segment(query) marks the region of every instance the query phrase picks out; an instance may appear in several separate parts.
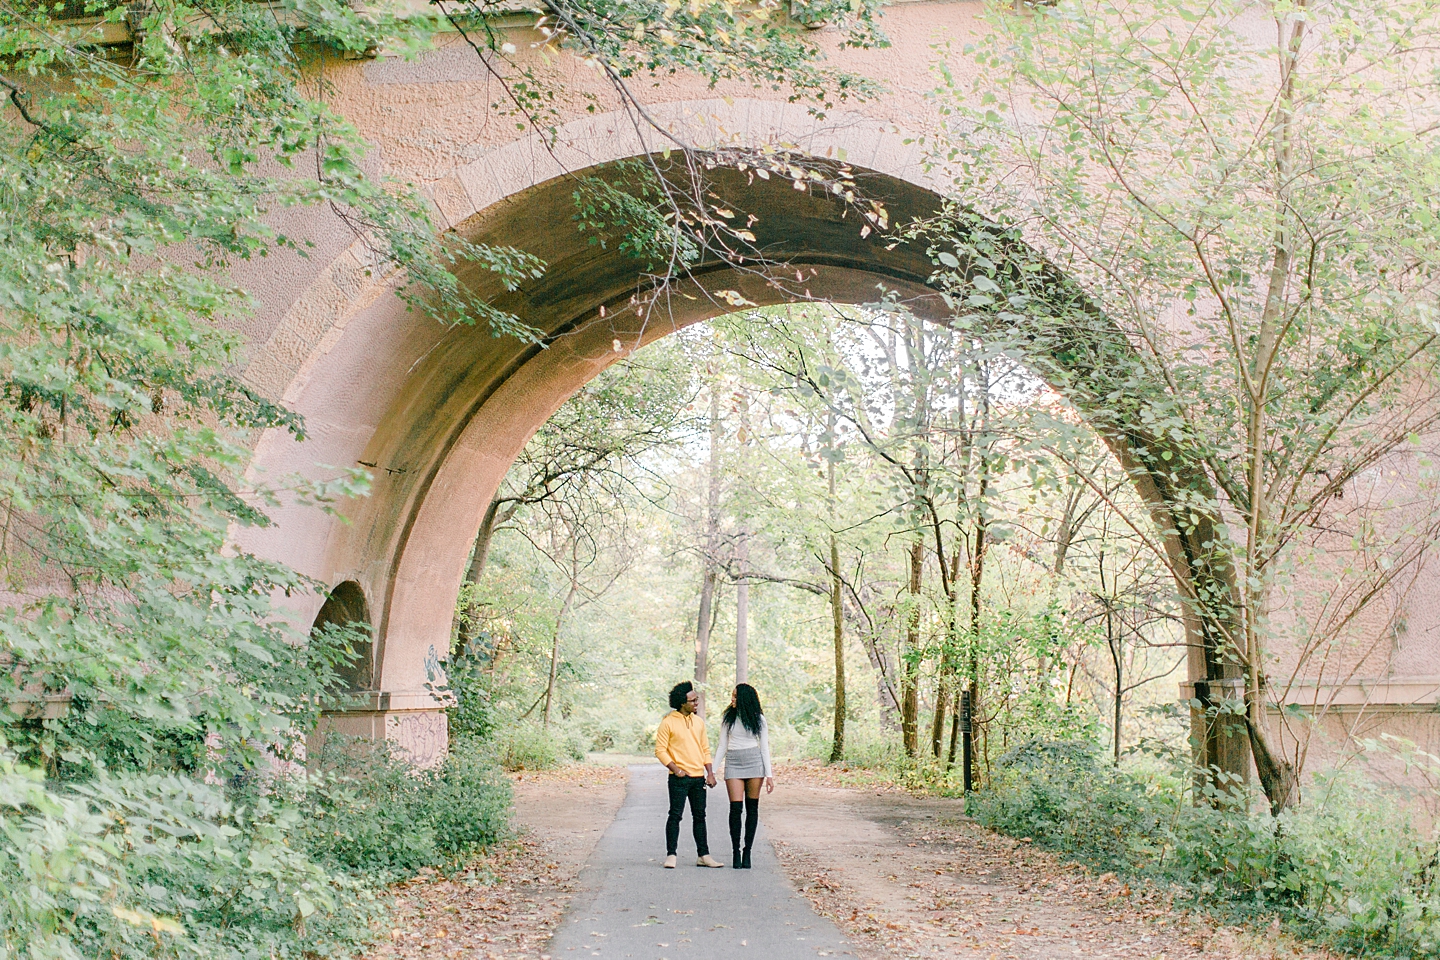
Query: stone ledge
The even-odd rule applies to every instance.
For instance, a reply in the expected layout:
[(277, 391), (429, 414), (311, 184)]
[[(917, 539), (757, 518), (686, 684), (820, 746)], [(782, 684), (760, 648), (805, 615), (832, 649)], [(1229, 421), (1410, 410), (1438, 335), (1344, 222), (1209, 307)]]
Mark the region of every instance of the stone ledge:
[(1386, 714), (1440, 712), (1440, 677), (1398, 677), (1373, 680), (1361, 680), (1343, 684), (1329, 684), (1298, 680), (1290, 685), (1282, 702), (1267, 701), (1267, 711), (1275, 714), (1294, 707), (1346, 712), (1363, 711)]
[(73, 697), (70, 692), (50, 693), (40, 693), (22, 692), (5, 698), (3, 702), (10, 713), (23, 720), (43, 719), (48, 720), (65, 718), (68, 714)]
[(359, 692), (347, 695), (341, 700), (322, 704), (322, 712), (326, 715), (343, 715), (376, 712), (394, 712), (442, 710), (451, 704), (435, 696), (430, 690), (416, 690), (384, 691), (375, 690)]

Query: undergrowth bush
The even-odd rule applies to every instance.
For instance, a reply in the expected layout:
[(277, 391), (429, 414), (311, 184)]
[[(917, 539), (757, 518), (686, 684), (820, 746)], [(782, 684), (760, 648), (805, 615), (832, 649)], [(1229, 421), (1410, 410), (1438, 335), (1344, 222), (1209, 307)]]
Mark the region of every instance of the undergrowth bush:
[(1315, 777), (1302, 805), (1273, 817), (1259, 798), (1245, 794), (1226, 802), (1191, 804), (1189, 795), (1193, 781), (1184, 768), (1149, 775), (1112, 764), (1091, 744), (1035, 740), (1002, 756), (993, 783), (971, 797), (970, 809), (985, 826), (1035, 843), (1101, 869), (1176, 885), (1199, 904), (1250, 921), (1277, 918), (1293, 932), (1358, 955), (1404, 958), (1436, 955), (1440, 948), (1440, 891), (1436, 887), (1440, 855), (1435, 838), (1420, 835), (1391, 801), (1356, 778), (1337, 775)]
[(511, 771), (552, 769), (571, 761), (583, 761), (585, 757), (585, 745), (578, 736), (570, 736), (558, 730), (548, 730), (539, 724), (518, 722), (496, 733), (496, 748), (498, 759), (504, 768)]
[(588, 714), (578, 717), (577, 728), (583, 744), (590, 750), (634, 754), (649, 754), (654, 748), (654, 729), (657, 719), (652, 711), (619, 711), (614, 714)]
[(997, 774), (987, 789), (972, 796), (972, 811), (985, 825), (1013, 836), (1026, 837), (1107, 870), (1123, 869), (1159, 858), (1163, 843), (1163, 831), (1175, 811), (1166, 792), (1149, 792), (1143, 784), (1105, 761), (1089, 743), (1035, 740), (1002, 755), (997, 764)]
[(479, 743), (462, 740), (436, 771), (416, 771), (382, 744), (333, 743), (318, 771), (291, 777), (255, 775), (225, 783), (170, 773), (100, 770), (82, 782), (60, 786), (18, 762), (0, 737), (0, 878), (0, 958), (193, 957), (233, 960), (316, 960), (356, 956), (369, 941), (382, 909), (377, 885), (411, 874), (422, 867), (454, 865), (507, 835), (510, 784)]
[(387, 743), (329, 736), (313, 774), (307, 777), (297, 792), (306, 817), (301, 839), (306, 850), (320, 862), (340, 871), (387, 882), (411, 875), (423, 867), (454, 865), (506, 836), (512, 788), (480, 741), (458, 739), (438, 769), (417, 771)]
[[(521, 719), (505, 724), (497, 723), (486, 658), (468, 650), (454, 658), (447, 668), (448, 690), (455, 702), (446, 710), (452, 741), (467, 740), (493, 742), (495, 756), (506, 771), (551, 769), (570, 761), (584, 761), (587, 750), (611, 748), (625, 738), (619, 727), (602, 730), (584, 722), (558, 722), (547, 728), (539, 723)], [(491, 640), (483, 631), (478, 640), (471, 643), (482, 646)]]
[(880, 767), (894, 762), (904, 754), (895, 739), (883, 730), (864, 728), (857, 730), (852, 727), (847, 733), (844, 753), (846, 762), (869, 767)]
[(420, 813), (434, 831), (436, 851), (450, 862), (456, 862), (490, 846), (507, 835), (512, 796), (511, 785), (486, 747), (477, 741), (463, 739), (455, 742), (440, 769), (426, 776)]
[(487, 739), (494, 733), (496, 726), (491, 692), (486, 684), (485, 663), (481, 657), (467, 654), (454, 657), (447, 668), (448, 690), (454, 701), (447, 711), (448, 727), (452, 738)]
[(0, 855), (0, 957), (71, 958), (205, 957), (264, 960), (352, 957), (367, 941), (379, 908), (371, 883), (329, 871), (302, 849), (303, 820), (299, 808), (276, 796), (231, 797), (222, 786), (173, 774), (101, 773), (72, 789), (59, 790), (0, 751), (0, 806), (19, 814), (4, 820)]

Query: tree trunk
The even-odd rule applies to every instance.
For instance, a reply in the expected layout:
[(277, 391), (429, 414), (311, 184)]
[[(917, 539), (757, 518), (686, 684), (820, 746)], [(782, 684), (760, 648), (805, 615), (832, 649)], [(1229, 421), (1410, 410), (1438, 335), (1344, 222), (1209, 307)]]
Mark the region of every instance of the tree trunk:
[(951, 714), (951, 727), (949, 737), (949, 742), (945, 765), (947, 772), (954, 766), (956, 760), (957, 748), (961, 734), (963, 705), (968, 694), (963, 694), (958, 698), (955, 708)]
[[(1105, 565), (1106, 554), (1103, 548), (1098, 553), (1098, 573), (1100, 584), (1099, 600), (1104, 606), (1105, 635), (1114, 671), (1114, 681), (1112, 711), (1112, 722), (1113, 764), (1119, 766), (1122, 740), (1123, 678), (1123, 648), (1122, 639), (1115, 627), (1114, 600), (1118, 595), (1118, 571), (1111, 579), (1111, 583), (1107, 583)], [(1101, 535), (1102, 541), (1108, 536), (1108, 523), (1102, 527)]]
[(1122, 681), (1122, 666), (1121, 657), (1112, 648), (1112, 655), (1115, 664), (1116, 686), (1113, 709), (1114, 737), (1114, 765), (1119, 766), (1122, 740), (1122, 723), (1123, 689), (1120, 685)]
[(1063, 572), (1068, 553), (1074, 534), (1073, 526), (1075, 513), (1081, 494), (1080, 490), (1074, 490), (1067, 498), (1066, 503), (1057, 532), (1056, 548), (1053, 566), (1053, 572), (1058, 576)]
[(839, 571), (839, 554), (837, 537), (832, 533), (830, 540), (830, 560), (832, 569), (831, 590), (831, 606), (833, 630), (835, 681), (834, 694), (834, 722), (832, 748), (829, 760), (833, 763), (842, 760), (844, 755), (846, 707), (846, 688), (843, 623), (843, 612)]
[[(478, 583), (487, 564), (495, 530), (499, 524), (513, 517), (519, 505), (512, 502), (508, 505), (503, 520), (500, 516), (502, 502), (498, 497), (492, 499), (485, 513), (474, 543), (471, 561), (464, 578), (465, 583)], [(457, 653), (464, 651), (475, 638), (476, 631), (472, 622), (464, 625), (457, 633)]]
[(889, 729), (894, 729), (901, 712), (900, 699), (896, 694), (893, 681), (894, 669), (889, 660), (886, 652), (873, 634), (862, 629), (860, 635), (862, 646), (875, 672), (877, 697), (881, 706), (881, 722)]
[(943, 656), (937, 679), (936, 701), (931, 726), (931, 755), (938, 759), (941, 755), (945, 723), (947, 715), (950, 686), (948, 656)]
[(1296, 776), (1294, 766), (1273, 752), (1262, 730), (1247, 711), (1245, 719), (1257, 772), (1270, 804), (1272, 814), (1276, 815), (1296, 802)]
[[(973, 720), (972, 696), (970, 690), (961, 692), (961, 702), (956, 714), (963, 750), (962, 760), (963, 782), (963, 790), (967, 794), (974, 789)], [(953, 740), (952, 742), (952, 762), (953, 760)]]
[(1105, 616), (1107, 641), (1113, 664), (1115, 680), (1113, 700), (1113, 762), (1117, 767), (1120, 761), (1122, 738), (1123, 681), (1123, 649), (1121, 649), (1121, 638), (1116, 634), (1113, 623), (1114, 617), (1106, 599), (1107, 607)]
[(940, 759), (944, 742), (946, 716), (948, 711), (955, 717), (951, 725), (951, 739), (946, 767), (953, 765), (958, 715), (951, 705), (959, 678), (956, 660), (959, 650), (956, 579), (959, 572), (959, 552), (957, 543), (957, 549), (952, 550), (951, 566), (947, 571), (941, 562), (947, 612), (946, 641), (939, 668), (936, 700), (931, 733), (931, 748), (934, 758)]
[(697, 712), (703, 717), (705, 713), (710, 639), (713, 622), (712, 606), (718, 573), (713, 559), (718, 545), (719, 515), (719, 468), (720, 447), (722, 439), (718, 391), (712, 383), (709, 402), (709, 459), (707, 479), (706, 527), (704, 536), (702, 586), (697, 623), (694, 681), (698, 696)]
[(902, 690), (901, 717), (903, 747), (907, 756), (914, 757), (918, 751), (918, 665), (915, 659), (919, 649), (919, 598), (922, 584), (924, 549), (922, 535), (918, 534), (910, 550), (909, 593), (911, 600), (911, 609), (907, 618), (906, 650), (901, 662), (901, 686)]
[(735, 680), (736, 684), (748, 682), (748, 597), (749, 585), (744, 576), (748, 563), (748, 534), (742, 530), (738, 538), (736, 555), (738, 572), (741, 578), (736, 586), (737, 614), (735, 660)]
[(572, 568), (570, 585), (556, 620), (551, 652), (543, 718), (543, 726), (548, 729), (551, 719), (554, 694), (556, 685), (562, 625), (573, 603), (579, 587), (578, 572)]
[[(1256, 771), (1274, 814), (1295, 802), (1295, 769), (1270, 747), (1263, 714), (1263, 688), (1264, 654), (1260, 637), (1269, 588), (1269, 573), (1262, 562), (1261, 546), (1268, 531), (1268, 498), (1270, 491), (1265, 474), (1267, 430), (1266, 412), (1270, 402), (1270, 370), (1281, 350), (1285, 293), (1294, 273), (1292, 216), (1284, 189), (1279, 197), (1267, 296), (1246, 380), (1249, 405), (1247, 437), (1249, 511), (1245, 563), (1239, 586), (1244, 595), (1244, 720)], [(1290, 181), (1295, 162), (1295, 88), (1307, 22), (1299, 17), (1290, 26), (1284, 54), (1281, 59), (1281, 91), (1273, 134), (1276, 172), (1282, 183)]]
[[(910, 553), (909, 588), (910, 608), (907, 620), (906, 647), (901, 663), (902, 697), (902, 738), (905, 754), (913, 759), (918, 753), (920, 645), (920, 602), (924, 562), (924, 531), (917, 529)], [(906, 367), (907, 409), (901, 409), (897, 394), (896, 426), (914, 438), (928, 438), (932, 424), (929, 386), (934, 382), (929, 364), (931, 357), (927, 347), (925, 322), (905, 311), (900, 328)], [(927, 443), (911, 441), (910, 448), (912, 463), (909, 477), (911, 506), (917, 517), (922, 517), (929, 493), (929, 448)]]
[(702, 576), (702, 584), (697, 621), (697, 630), (695, 644), (694, 683), (699, 696), (697, 707), (697, 713), (704, 717), (705, 699), (705, 686), (708, 675), (709, 648), (712, 620), (712, 606), (717, 574), (707, 561)]
[[(967, 703), (968, 722), (962, 725), (965, 729), (965, 761), (964, 780), (967, 791), (974, 787), (974, 743), (976, 717), (981, 715), (979, 650), (981, 626), (982, 590), (988, 543), (988, 521), (983, 511), (988, 493), (988, 459), (989, 441), (981, 451), (978, 493), (976, 504), (973, 546), (971, 550), (970, 618), (969, 629), (971, 642), (969, 669), (970, 673)], [(987, 375), (985, 382), (982, 426), (987, 424), (989, 407), (988, 394), (989, 379)], [(985, 753), (988, 759), (988, 740)]]
[[(738, 532), (735, 558), (739, 579), (737, 583), (737, 613), (735, 663), (735, 684), (748, 683), (748, 602), (749, 584), (745, 576), (748, 569), (749, 550), (747, 525), (742, 523)], [(737, 434), (737, 463), (743, 471), (745, 448), (748, 442), (750, 423), (747, 397), (742, 392), (740, 403), (740, 425)]]
[(501, 501), (495, 497), (489, 504), (476, 537), (471, 561), (465, 576), (465, 583), (478, 583), (487, 563)]

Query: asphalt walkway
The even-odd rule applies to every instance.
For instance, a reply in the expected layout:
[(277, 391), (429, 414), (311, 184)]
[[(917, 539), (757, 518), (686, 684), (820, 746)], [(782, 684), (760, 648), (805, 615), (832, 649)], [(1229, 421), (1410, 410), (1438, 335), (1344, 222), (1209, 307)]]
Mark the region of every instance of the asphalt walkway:
[(588, 957), (670, 960), (751, 957), (755, 960), (793, 960), (856, 955), (834, 924), (816, 914), (809, 903), (789, 886), (768, 841), (765, 796), (761, 801), (761, 821), (750, 870), (732, 870), (728, 829), (728, 803), (723, 783), (708, 791), (707, 822), (712, 855), (726, 864), (724, 869), (697, 868), (688, 812), (681, 828), (678, 868), (664, 871), (664, 824), (667, 810), (666, 773), (658, 764), (632, 765), (626, 800), (583, 871), (571, 907), (545, 951), (554, 960)]

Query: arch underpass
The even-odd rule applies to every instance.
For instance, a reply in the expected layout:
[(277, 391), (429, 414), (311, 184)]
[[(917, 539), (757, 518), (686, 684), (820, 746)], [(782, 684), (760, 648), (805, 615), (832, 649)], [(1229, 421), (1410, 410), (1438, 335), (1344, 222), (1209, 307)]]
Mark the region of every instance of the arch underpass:
[[(280, 349), (290, 343), (290, 367), (281, 369), (284, 399), (306, 417), (309, 439), (302, 445), (277, 432), (260, 439), (254, 465), (268, 475), (316, 471), (316, 464), (365, 466), (375, 477), (371, 496), (341, 506), (346, 522), (303, 508), (282, 509), (273, 527), (250, 535), (246, 544), (325, 582), (358, 584), (375, 631), (371, 686), (359, 708), (329, 717), (333, 727), (358, 734), (393, 737), (421, 760), (444, 748), (444, 716), (432, 692), (443, 671), (458, 588), (481, 517), (510, 465), (531, 436), (568, 397), (619, 357), (675, 330), (735, 310), (736, 294), (761, 307), (802, 298), (859, 305), (891, 296), (923, 318), (944, 323), (951, 310), (928, 282), (935, 268), (921, 244), (896, 244), (881, 231), (862, 238), (857, 215), (826, 194), (722, 169), (710, 171), (711, 187), (734, 209), (755, 215), (756, 246), (774, 268), (768, 273), (721, 262), (701, 262), (656, 301), (635, 298), (646, 282), (642, 263), (578, 230), (573, 218), (576, 174), (563, 168), (576, 154), (536, 152), (533, 143), (519, 143), (481, 160), (485, 177), (466, 169), (454, 177), (445, 214), (456, 232), (470, 240), (518, 247), (546, 261), (545, 275), (510, 293), (478, 267), (459, 279), (545, 334), (543, 347), (463, 324), (447, 328), (403, 308), (386, 278), (369, 272), (362, 243), (336, 257), (327, 272), (293, 303), (284, 322), (251, 362), (252, 371), (277, 368)], [(860, 190), (883, 202), (894, 225), (937, 214), (942, 198), (899, 133), (872, 120), (849, 118), (822, 132), (813, 126), (805, 147), (812, 155), (869, 156), (869, 166), (853, 165)], [(635, 134), (623, 134), (624, 117), (603, 116), (574, 123), (561, 143), (586, 143), (586, 156), (606, 161), (578, 170), (599, 175), (636, 154)], [(1158, 515), (1160, 529), (1174, 531), (1167, 475), (1147, 471), (1139, 452), (1155, 439), (1101, 431)], [(1037, 371), (1056, 370), (1083, 384), (1090, 332), (1049, 329), (1030, 337)], [(1190, 680), (1226, 686), (1218, 695), (1236, 695), (1238, 674), (1199, 621), (1189, 616)], [(714, 130), (720, 110), (777, 128), (799, 111), (776, 104), (705, 102), (671, 107), (670, 115)], [(1248, 747), (1239, 735), (1206, 736), (1205, 761), (1239, 773), (1248, 770)], [(1167, 545), (1174, 568), (1188, 571), (1194, 545), (1173, 532)], [(1101, 318), (1091, 318), (1102, 326), (1109, 349), (1129, 347)], [(297, 623), (315, 619), (320, 600), (296, 613)], [(312, 340), (302, 354), (292, 344), (303, 335)], [(1084, 411), (1085, 392), (1067, 391)], [(320, 303), (329, 324), (315, 323)]]

